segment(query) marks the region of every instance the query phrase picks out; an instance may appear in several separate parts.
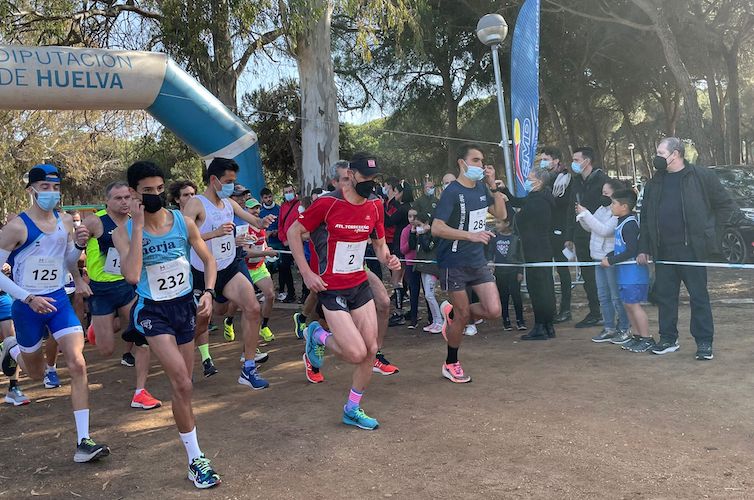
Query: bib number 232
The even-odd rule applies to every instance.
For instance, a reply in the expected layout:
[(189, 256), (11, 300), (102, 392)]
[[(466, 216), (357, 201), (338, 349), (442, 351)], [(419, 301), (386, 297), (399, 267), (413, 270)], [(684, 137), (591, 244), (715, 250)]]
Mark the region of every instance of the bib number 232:
[(152, 295), (152, 299), (157, 301), (168, 300), (182, 296), (191, 291), (191, 286), (189, 278), (190, 267), (188, 261), (183, 257), (166, 263), (153, 265), (147, 267), (147, 273), (150, 290)]

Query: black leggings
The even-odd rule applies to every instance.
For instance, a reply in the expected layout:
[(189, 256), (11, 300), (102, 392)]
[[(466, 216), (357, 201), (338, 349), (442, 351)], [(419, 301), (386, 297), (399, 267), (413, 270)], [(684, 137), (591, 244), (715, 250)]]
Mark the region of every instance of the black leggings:
[(502, 272), (496, 269), (495, 274), (496, 281), (502, 308), (502, 317), (504, 322), (510, 322), (509, 309), (509, 302), (512, 297), (517, 322), (524, 322), (522, 298), (520, 288), (520, 283), (517, 278), (517, 272)]

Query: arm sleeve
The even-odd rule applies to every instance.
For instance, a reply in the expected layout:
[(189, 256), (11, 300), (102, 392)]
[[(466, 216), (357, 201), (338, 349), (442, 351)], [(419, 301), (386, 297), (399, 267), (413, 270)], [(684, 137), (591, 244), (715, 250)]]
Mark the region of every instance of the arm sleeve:
[(585, 229), (604, 238), (613, 236), (615, 229), (617, 226), (617, 217), (612, 216), (604, 222), (600, 220), (593, 214), (590, 213), (579, 220), (583, 228), (586, 225)]
[[(0, 272), (0, 290), (2, 290), (9, 294), (12, 298), (23, 301), (27, 299), (30, 293), (17, 285), (8, 277), (4, 273)], [(0, 249), (0, 266), (1, 268), (6, 262), (11, 253), (6, 250)]]
[(400, 250), (404, 255), (411, 250), (409, 246), (409, 240), (410, 226), (406, 226), (402, 231), (400, 237)]
[(511, 206), (516, 208), (520, 208), (524, 205), (526, 201), (526, 197), (515, 197), (510, 191), (507, 187), (504, 187), (502, 192), (508, 199)]
[(634, 221), (630, 221), (623, 226), (622, 231), (623, 240), (626, 242), (626, 250), (617, 256), (613, 255), (608, 257), (608, 262), (612, 265), (622, 262), (635, 259), (638, 253), (639, 225)]
[(66, 268), (73, 273), (74, 268), (78, 271), (78, 262), (80, 258), (82, 251), (76, 248), (73, 241), (69, 241), (64, 256), (64, 260)]

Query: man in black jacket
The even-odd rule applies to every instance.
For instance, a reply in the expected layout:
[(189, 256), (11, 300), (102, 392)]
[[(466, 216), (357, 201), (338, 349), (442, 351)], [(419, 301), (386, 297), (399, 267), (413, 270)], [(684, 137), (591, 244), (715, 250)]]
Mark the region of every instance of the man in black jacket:
[[(608, 177), (601, 169), (594, 167), (595, 153), (591, 147), (582, 147), (575, 150), (572, 159), (571, 169), (574, 175), (573, 184), (573, 199), (568, 211), (568, 226), (566, 236), (566, 246), (572, 250), (574, 245), (578, 261), (583, 262), (592, 262), (589, 249), (590, 234), (575, 222), (575, 204), (578, 203), (593, 213), (601, 206), (602, 188)], [(598, 299), (594, 267), (587, 266), (581, 268), (581, 274), (584, 281), (584, 289), (588, 298), (589, 312), (583, 320), (575, 324), (575, 328), (586, 328), (598, 325), (602, 318)]]
[[(651, 255), (657, 260), (698, 262), (705, 261), (716, 252), (717, 240), (716, 227), (742, 215), (714, 173), (708, 169), (690, 164), (684, 160), (685, 147), (678, 138), (665, 138), (658, 145), (653, 163), (658, 172), (646, 185), (642, 204), (638, 262), (644, 265)], [(680, 283), (684, 283), (690, 296), (691, 314), (690, 331), (697, 344), (696, 360), (709, 360), (713, 358), (712, 344), (714, 332), (713, 318), (708, 294), (706, 267), (658, 264), (655, 267), (655, 280), (654, 293), (658, 308), (660, 341), (652, 352), (659, 355), (674, 352), (679, 349), (677, 325)]]

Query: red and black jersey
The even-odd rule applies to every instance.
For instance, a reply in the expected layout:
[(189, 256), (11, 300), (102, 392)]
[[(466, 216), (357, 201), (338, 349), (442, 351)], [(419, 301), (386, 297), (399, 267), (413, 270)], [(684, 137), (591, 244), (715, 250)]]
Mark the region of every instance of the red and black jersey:
[(327, 290), (341, 290), (355, 287), (367, 280), (367, 276), (364, 270), (364, 255), (369, 239), (379, 239), (385, 236), (383, 217), (384, 212), (382, 200), (374, 194), (361, 205), (355, 205), (346, 200), (341, 190), (340, 189), (321, 196), (304, 212), (299, 217), (299, 221), (310, 234), (310, 240), (314, 249), (312, 257), (316, 255), (317, 265), (315, 271), (327, 285)]

